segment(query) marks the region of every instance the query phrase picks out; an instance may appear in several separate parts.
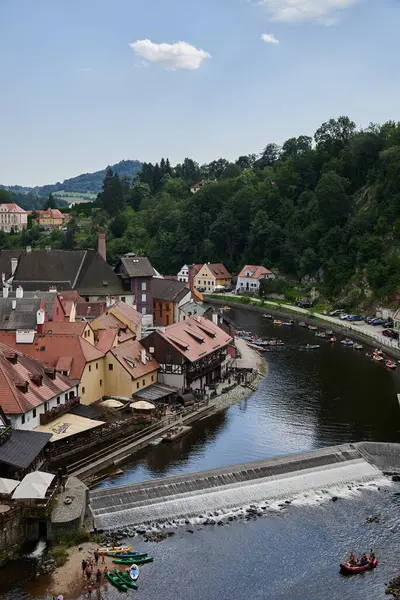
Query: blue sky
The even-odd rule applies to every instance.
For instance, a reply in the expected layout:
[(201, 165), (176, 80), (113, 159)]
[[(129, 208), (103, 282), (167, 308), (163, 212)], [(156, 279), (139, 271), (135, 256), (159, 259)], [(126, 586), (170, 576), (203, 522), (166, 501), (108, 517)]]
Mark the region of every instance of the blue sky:
[(222, 157), (234, 160), (238, 155), (261, 151), (268, 142), (282, 143), (286, 138), (303, 134), (312, 135), (323, 121), (346, 113), (361, 126), (392, 119), (400, 121), (400, 1), (391, 0), (0, 0), (0, 184), (42, 185), (101, 168), (127, 158), (156, 162), (162, 155), (175, 164), (188, 155), (201, 163)]

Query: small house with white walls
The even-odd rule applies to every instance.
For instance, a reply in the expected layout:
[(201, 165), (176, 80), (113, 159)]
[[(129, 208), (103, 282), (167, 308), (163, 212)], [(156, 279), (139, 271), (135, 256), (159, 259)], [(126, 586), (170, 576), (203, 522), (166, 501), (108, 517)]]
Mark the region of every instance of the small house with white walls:
[(261, 279), (275, 279), (275, 275), (271, 271), (266, 268), (262, 266), (249, 265), (245, 265), (240, 272), (237, 279), (236, 293), (249, 292), (255, 293), (259, 290), (260, 284)]
[(177, 280), (181, 282), (185, 282), (187, 283), (189, 279), (189, 269), (188, 265), (185, 264), (181, 269), (177, 275)]
[(38, 361), (23, 353), (0, 342), (0, 377), (2, 382), (0, 405), (4, 413), (10, 422), (13, 429), (24, 430), (32, 430), (39, 426), (45, 421), (50, 421), (56, 407), (59, 411), (61, 406), (71, 407), (78, 402), (77, 382), (58, 372), (52, 367), (43, 365)]
[(34, 340), (36, 332), (40, 332), (41, 328), (46, 320), (46, 307), (44, 299), (37, 297), (24, 297), (22, 287), (17, 287), (14, 297), (8, 297), (8, 288), (3, 288), (3, 297), (0, 298), (0, 332), (15, 332), (16, 340), (17, 343), (32, 344)]

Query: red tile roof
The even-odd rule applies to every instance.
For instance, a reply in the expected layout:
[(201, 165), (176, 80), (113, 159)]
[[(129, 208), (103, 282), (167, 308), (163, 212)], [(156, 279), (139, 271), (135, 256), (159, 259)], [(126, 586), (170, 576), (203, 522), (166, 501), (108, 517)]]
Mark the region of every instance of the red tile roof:
[(130, 320), (137, 325), (141, 325), (142, 321), (142, 315), (136, 310), (131, 306), (121, 300), (119, 300), (109, 308), (110, 313), (114, 309), (122, 314), (126, 318)]
[(76, 317), (82, 318), (93, 319), (103, 314), (107, 307), (105, 302), (78, 302), (76, 306)]
[[(0, 332), (0, 343), (4, 343), (23, 352), (45, 364), (56, 367), (60, 358), (69, 360), (72, 356), (72, 362), (70, 365), (70, 378), (80, 380), (87, 362), (94, 360), (100, 359), (105, 355), (103, 353), (88, 342), (83, 338), (77, 335), (67, 335), (55, 334), (35, 335), (35, 339), (33, 344), (17, 344), (16, 339), (15, 332)], [(64, 362), (59, 363), (64, 365)]]
[[(149, 356), (144, 348), (138, 341), (133, 341), (135, 342), (125, 344), (111, 349), (110, 352), (120, 363), (134, 379), (142, 377), (159, 368), (159, 364), (153, 357)], [(141, 358), (142, 350), (145, 350), (148, 360), (146, 360), (146, 364), (143, 364)]]
[(203, 317), (197, 316), (185, 320), (166, 327), (164, 332), (159, 329), (155, 332), (162, 337), (191, 362), (197, 361), (205, 356), (225, 347), (232, 342), (232, 338), (214, 323)]
[(53, 334), (74, 335), (82, 335), (88, 323), (83, 321), (79, 321), (75, 322), (48, 322), (44, 324), (43, 329), (43, 333)]
[[(0, 404), (5, 414), (23, 414), (75, 386), (76, 382), (65, 376), (57, 373), (53, 381), (47, 374), (43, 365), (26, 354), (0, 343)], [(13, 364), (10, 359), (16, 359), (17, 363)], [(34, 382), (42, 382), (40, 385)]]
[[(241, 277), (250, 277), (255, 279), (259, 279), (261, 275), (270, 274), (272, 274), (272, 272), (264, 267), (262, 266), (249, 265), (245, 265), (240, 272), (238, 276)], [(252, 271), (252, 275), (249, 276), (245, 274), (248, 270)]]
[(106, 353), (113, 347), (117, 333), (118, 333), (116, 329), (111, 329), (109, 330), (98, 330), (96, 333), (97, 338), (96, 347), (100, 352)]
[(7, 206), (8, 210), (11, 211), (20, 213), (24, 213), (28, 212), (26, 211), (14, 203), (0, 203), (0, 205)]
[(231, 275), (226, 268), (222, 263), (207, 263), (207, 265), (209, 269), (216, 278), (217, 279), (229, 279), (232, 277)]

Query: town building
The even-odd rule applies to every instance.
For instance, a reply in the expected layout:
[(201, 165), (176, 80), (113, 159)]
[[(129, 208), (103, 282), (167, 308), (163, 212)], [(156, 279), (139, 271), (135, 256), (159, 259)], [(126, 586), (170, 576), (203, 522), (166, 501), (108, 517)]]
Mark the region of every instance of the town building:
[(260, 281), (263, 279), (275, 279), (275, 275), (271, 271), (266, 268), (262, 266), (247, 265), (242, 268), (239, 274), (237, 279), (236, 290), (237, 293), (246, 292), (252, 292), (254, 293), (258, 291), (260, 286)]
[(7, 285), (11, 285), (15, 288), (20, 285), (27, 291), (36, 291), (45, 292), (52, 291), (60, 293), (70, 290), (76, 290), (85, 302), (98, 301), (108, 301), (121, 299), (129, 304), (133, 305), (133, 295), (125, 291), (119, 278), (96, 250), (56, 250), (49, 248), (45, 250), (33, 250), (29, 247), (25, 250), (4, 250), (0, 252), (0, 272), (4, 274), (4, 281)]
[(95, 344), (95, 333), (90, 324), (90, 323), (82, 321), (78, 321), (74, 322), (45, 322), (42, 329), (42, 334), (55, 335), (76, 335), (81, 337), (94, 346)]
[(180, 281), (165, 279), (154, 279), (153, 284), (153, 321), (154, 325), (168, 326), (179, 321), (179, 308), (190, 300), (192, 295), (187, 283)]
[(197, 192), (203, 187), (208, 184), (212, 183), (216, 183), (217, 181), (216, 179), (208, 180), (204, 180), (204, 179), (195, 184), (190, 188), (191, 193), (193, 193), (193, 194)]
[[(119, 301), (106, 309), (105, 312), (91, 322), (91, 325), (99, 341), (102, 337), (104, 345), (106, 339), (112, 341), (111, 346), (123, 343), (127, 341), (139, 340), (142, 335), (142, 315), (132, 307), (120, 301)], [(117, 336), (117, 340), (111, 339), (111, 334), (105, 335), (105, 331), (114, 331)]]
[(43, 423), (44, 419), (50, 418), (52, 414), (56, 414), (60, 407), (70, 407), (78, 402), (77, 382), (58, 372), (53, 368), (45, 366), (31, 357), (20, 351), (0, 343), (0, 375), (1, 389), (0, 406), (10, 422), (13, 429), (32, 430)]
[(134, 298), (133, 304), (135, 309), (142, 314), (143, 322), (143, 326), (153, 326), (153, 282), (154, 270), (148, 258), (146, 257), (139, 257), (132, 253), (128, 253), (122, 257), (116, 266), (115, 271), (121, 280), (124, 290), (128, 293), (133, 294)]
[(193, 264), (188, 266), (188, 281), (190, 289), (195, 289), (195, 278), (200, 269), (202, 268), (203, 264)]
[(179, 281), (188, 283), (189, 279), (189, 269), (188, 265), (185, 264), (181, 269), (177, 275), (177, 280)]
[(31, 344), (35, 337), (37, 331), (41, 332), (46, 319), (45, 305), (44, 300), (37, 298), (25, 298), (21, 297), (12, 299), (13, 298), (0, 298), (0, 332), (14, 332), (16, 343), (24, 344)]
[(105, 357), (106, 369), (106, 395), (131, 398), (136, 392), (154, 384), (157, 382), (157, 372), (159, 368), (159, 364), (138, 341), (133, 341), (110, 349)]
[(167, 327), (158, 329), (142, 340), (141, 344), (147, 349), (148, 353), (156, 359), (160, 366), (158, 374), (158, 381), (181, 391), (190, 390), (205, 394), (207, 386), (211, 385), (224, 375), (228, 367), (229, 361), (227, 350), (232, 341), (231, 337), (216, 325), (203, 317), (192, 317)]
[(207, 306), (200, 302), (198, 302), (192, 298), (187, 302), (179, 306), (179, 321), (183, 321), (191, 317), (196, 316), (203, 316), (206, 312), (208, 308)]
[(19, 232), (27, 228), (28, 213), (23, 209), (14, 203), (2, 203), (0, 206), (0, 230), (9, 233), (12, 229)]
[(199, 270), (197, 274), (194, 278), (194, 286), (201, 291), (203, 290), (208, 293), (211, 293), (218, 288), (227, 288), (231, 285), (232, 275), (227, 270), (225, 266), (221, 263), (205, 263)]
[(16, 340), (15, 332), (0, 332), (0, 342), (22, 351), (29, 356), (38, 360), (45, 365), (53, 368), (57, 372), (79, 383), (78, 393), (82, 404), (91, 404), (102, 398), (105, 393), (104, 360), (104, 353), (94, 346), (86, 339), (76, 334), (58, 334), (48, 333), (35, 335), (33, 343), (19, 344)]
[(65, 215), (58, 209), (47, 208), (49, 209), (32, 211), (32, 217), (36, 217), (36, 223), (47, 230), (58, 229), (62, 228), (66, 219), (66, 215)]

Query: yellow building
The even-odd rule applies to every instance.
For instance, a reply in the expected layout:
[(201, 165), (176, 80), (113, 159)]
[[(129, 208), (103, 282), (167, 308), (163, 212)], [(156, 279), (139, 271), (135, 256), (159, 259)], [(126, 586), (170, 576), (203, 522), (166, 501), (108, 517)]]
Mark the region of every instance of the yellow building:
[(103, 355), (97, 359), (89, 361), (85, 364), (81, 377), (79, 387), (79, 393), (81, 401), (81, 404), (88, 405), (101, 399), (106, 394), (105, 367)]
[(91, 322), (91, 326), (96, 332), (111, 330), (116, 330), (118, 333), (118, 344), (130, 339), (140, 339), (142, 331), (142, 315), (131, 306), (128, 305), (122, 301), (118, 301), (114, 304), (107, 308), (105, 312)]
[(110, 349), (107, 353), (104, 360), (105, 361), (106, 395), (111, 396), (132, 397), (136, 392), (157, 382), (157, 372), (159, 368), (159, 364), (153, 357), (149, 356), (144, 347), (138, 342), (134, 341)]
[(50, 229), (58, 229), (62, 227), (65, 221), (65, 216), (60, 210), (48, 208), (47, 210), (32, 211), (37, 214), (37, 225)]
[(200, 269), (194, 278), (194, 286), (199, 290), (204, 290), (204, 292), (209, 293), (213, 292), (218, 287), (223, 287), (227, 288), (231, 285), (232, 277), (225, 267), (222, 263), (205, 263)]

